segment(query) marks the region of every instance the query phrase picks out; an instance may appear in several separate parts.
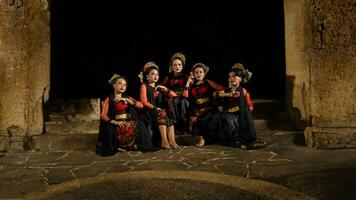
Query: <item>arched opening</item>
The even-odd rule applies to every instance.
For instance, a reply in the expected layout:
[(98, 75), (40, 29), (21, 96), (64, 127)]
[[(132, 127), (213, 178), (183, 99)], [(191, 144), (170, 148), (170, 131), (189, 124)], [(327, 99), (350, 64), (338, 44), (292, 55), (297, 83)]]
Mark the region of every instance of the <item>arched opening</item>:
[(161, 78), (167, 74), (170, 56), (176, 52), (183, 52), (187, 58), (186, 73), (195, 62), (202, 62), (211, 67), (208, 78), (226, 85), (227, 70), (234, 62), (240, 62), (253, 73), (253, 78), (245, 87), (249, 89), (253, 98), (275, 99), (285, 97), (285, 66), (283, 1), (269, 1), (256, 3), (252, 2), (212, 3), (205, 2), (193, 5), (187, 1), (180, 1), (174, 4), (168, 3), (126, 1), (122, 2), (116, 1), (62, 0), (64, 1), (52, 1), (51, 10), (52, 51), (51, 56), (51, 98), (71, 98), (104, 97), (112, 90), (107, 81), (113, 73), (118, 73), (128, 76), (129, 80), (128, 94), (137, 97), (139, 81), (137, 75), (145, 62), (151, 60), (155, 61), (161, 68)]

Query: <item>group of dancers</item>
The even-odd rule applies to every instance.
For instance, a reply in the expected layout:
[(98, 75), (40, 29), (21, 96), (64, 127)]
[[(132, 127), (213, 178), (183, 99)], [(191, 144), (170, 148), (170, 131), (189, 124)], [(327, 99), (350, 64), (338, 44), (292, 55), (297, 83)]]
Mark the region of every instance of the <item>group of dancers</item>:
[(141, 82), (139, 100), (125, 95), (128, 81), (125, 76), (114, 74), (108, 82), (113, 86), (113, 92), (104, 101), (100, 117), (101, 121), (96, 148), (96, 152), (103, 156), (113, 155), (119, 151), (139, 150), (146, 151), (161, 149), (176, 149), (180, 148), (175, 139), (176, 132), (192, 134), (198, 136), (199, 140), (195, 146), (200, 148), (207, 144), (217, 143), (244, 149), (251, 149), (264, 147), (267, 143), (257, 139), (255, 126), (251, 114), (254, 108), (249, 92), (240, 84), (248, 82), (252, 74), (239, 63), (234, 64), (229, 70), (227, 74), (229, 86), (225, 88), (213, 81), (204, 78), (209, 71), (209, 67), (202, 63), (197, 63), (192, 66), (190, 74), (186, 75), (182, 73), (186, 60), (185, 55), (181, 53), (175, 53), (170, 60), (169, 75), (164, 78), (161, 85), (159, 83), (159, 67), (153, 62), (147, 62), (142, 69), (139, 76)]

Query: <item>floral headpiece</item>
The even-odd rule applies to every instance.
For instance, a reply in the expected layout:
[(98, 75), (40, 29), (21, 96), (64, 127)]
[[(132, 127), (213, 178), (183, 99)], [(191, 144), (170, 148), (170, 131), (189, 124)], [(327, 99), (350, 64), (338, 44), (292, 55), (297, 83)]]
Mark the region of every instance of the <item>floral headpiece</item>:
[(148, 73), (149, 69), (152, 68), (157, 68), (155, 69), (159, 70), (159, 68), (154, 62), (150, 61), (146, 63), (143, 68), (143, 73)]
[(118, 74), (114, 74), (108, 81), (109, 84), (115, 84), (115, 82), (118, 78), (122, 77)]
[(144, 75), (146, 75), (152, 67), (153, 68), (154, 68), (159, 71), (159, 68), (154, 62), (150, 61), (146, 63), (145, 64), (142, 70), (138, 75), (138, 76), (140, 79), (141, 83), (145, 82), (143, 81), (144, 79)]
[(236, 74), (237, 75), (241, 77), (243, 82), (245, 83), (249, 81), (252, 76), (252, 74), (249, 70), (245, 69), (243, 65), (240, 63), (235, 63), (231, 68), (231, 70), (235, 72)]
[(199, 67), (203, 69), (203, 70), (206, 75), (209, 71), (209, 66), (208, 68), (205, 64), (201, 63), (196, 63), (196, 65), (195, 63), (191, 69), (191, 72), (195, 73), (194, 72), (195, 68)]

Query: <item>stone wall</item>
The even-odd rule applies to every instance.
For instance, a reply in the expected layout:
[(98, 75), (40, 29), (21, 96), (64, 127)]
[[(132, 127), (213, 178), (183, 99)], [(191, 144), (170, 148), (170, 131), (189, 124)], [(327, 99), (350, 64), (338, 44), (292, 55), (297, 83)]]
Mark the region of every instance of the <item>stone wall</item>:
[(50, 34), (48, 2), (44, 0), (0, 0), (0, 105), (0, 151), (9, 150), (22, 150), (28, 145), (27, 139), (31, 135), (42, 133), (43, 123), (42, 104), (45, 99), (49, 89), (50, 67)]
[(308, 52), (310, 61), (311, 69), (310, 73), (311, 77), (311, 98), (310, 100), (312, 121), (310, 127), (305, 130), (305, 133), (308, 145), (318, 148), (345, 148), (356, 147), (356, 63), (354, 46), (355, 42), (354, 32), (355, 16), (353, 10), (356, 4), (351, 0), (337, 0), (335, 1), (315, 0), (309, 2), (308, 9), (308, 29), (307, 36)]
[(355, 20), (355, 16), (352, 11), (355, 6), (352, 0), (339, 0), (335, 1), (315, 0), (309, 3), (308, 29), (307, 36), (308, 51), (310, 56), (311, 74), (311, 111), (313, 119), (312, 124), (321, 127), (356, 127), (356, 101), (355, 97), (356, 91), (356, 64), (354, 44), (355, 44), (355, 38), (353, 38)]
[[(353, 36), (354, 30), (355, 18), (352, 11), (356, 5), (350, 0), (307, 0), (303, 1), (295, 0), (285, 0), (286, 42), (286, 62), (287, 79), (293, 80), (286, 83), (289, 89), (286, 93), (290, 103), (289, 108), (295, 121), (305, 120), (305, 123), (299, 123), (300, 126), (304, 125), (308, 126), (305, 130), (305, 134), (307, 145), (317, 148), (351, 148), (356, 147), (356, 79), (355, 52), (354, 48), (355, 40)], [(301, 115), (296, 115), (297, 111)]]

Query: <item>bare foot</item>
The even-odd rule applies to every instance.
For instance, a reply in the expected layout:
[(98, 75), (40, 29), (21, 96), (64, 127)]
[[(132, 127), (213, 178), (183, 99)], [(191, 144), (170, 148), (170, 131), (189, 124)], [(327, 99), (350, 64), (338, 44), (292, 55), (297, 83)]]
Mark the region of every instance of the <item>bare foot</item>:
[(172, 142), (171, 144), (170, 142), (170, 146), (174, 149), (179, 149), (180, 147), (176, 142)]
[(120, 148), (118, 148), (118, 151), (121, 152), (127, 152), (127, 150)]
[(168, 144), (163, 144), (160, 146), (164, 149), (171, 149), (171, 146)]
[(200, 137), (199, 141), (195, 146), (199, 148), (203, 147), (205, 145), (205, 141), (203, 137)]

